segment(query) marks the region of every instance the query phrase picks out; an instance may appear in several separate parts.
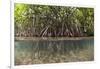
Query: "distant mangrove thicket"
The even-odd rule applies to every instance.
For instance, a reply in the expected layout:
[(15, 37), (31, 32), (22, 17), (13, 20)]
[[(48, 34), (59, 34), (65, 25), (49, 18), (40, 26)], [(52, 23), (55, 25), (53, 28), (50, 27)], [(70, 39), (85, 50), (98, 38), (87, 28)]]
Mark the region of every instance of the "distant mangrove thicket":
[(15, 27), (14, 25), (15, 31), (15, 36), (17, 37), (21, 37), (19, 36), (24, 37), (74, 37), (93, 36), (94, 34), (94, 9), (92, 8), (73, 7), (57, 6), (40, 5), (24, 4), (17, 4), (16, 2), (14, 10), (14, 21)]

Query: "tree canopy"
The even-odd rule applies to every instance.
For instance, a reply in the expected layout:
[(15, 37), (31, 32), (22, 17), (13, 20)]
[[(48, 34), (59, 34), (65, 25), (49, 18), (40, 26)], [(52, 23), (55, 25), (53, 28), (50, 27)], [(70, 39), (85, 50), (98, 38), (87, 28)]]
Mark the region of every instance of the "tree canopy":
[(15, 36), (32, 37), (72, 37), (89, 36), (93, 36), (94, 34), (94, 9), (92, 8), (73, 7), (59, 6), (55, 6), (41, 5), (25, 4), (21, 4), (17, 3), (15, 4), (14, 13), (15, 30)]

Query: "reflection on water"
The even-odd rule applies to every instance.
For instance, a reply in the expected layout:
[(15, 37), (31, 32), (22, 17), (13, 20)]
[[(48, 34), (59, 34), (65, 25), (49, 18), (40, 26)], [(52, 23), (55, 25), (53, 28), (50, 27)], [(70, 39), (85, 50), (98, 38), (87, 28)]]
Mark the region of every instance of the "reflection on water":
[(36, 41), (32, 40), (19, 40), (15, 41), (15, 65), (33, 64), (48, 63), (54, 63), (67, 62), (82, 61), (90, 61), (94, 59), (94, 39), (92, 38), (88, 38), (88, 39), (72, 40), (55, 40), (57, 41), (49, 40), (40, 40)]

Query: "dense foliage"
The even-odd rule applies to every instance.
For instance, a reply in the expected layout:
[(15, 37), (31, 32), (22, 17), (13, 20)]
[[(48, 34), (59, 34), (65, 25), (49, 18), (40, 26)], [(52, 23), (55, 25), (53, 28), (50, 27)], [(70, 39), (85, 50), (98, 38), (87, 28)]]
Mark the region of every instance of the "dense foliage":
[(15, 28), (15, 36), (20, 37), (18, 36), (29, 37), (58, 37), (63, 36), (70, 37), (87, 36), (93, 36), (94, 34), (94, 9), (92, 8), (86, 8), (72, 7), (56, 6), (39, 5), (23, 4), (15, 4), (14, 14)]

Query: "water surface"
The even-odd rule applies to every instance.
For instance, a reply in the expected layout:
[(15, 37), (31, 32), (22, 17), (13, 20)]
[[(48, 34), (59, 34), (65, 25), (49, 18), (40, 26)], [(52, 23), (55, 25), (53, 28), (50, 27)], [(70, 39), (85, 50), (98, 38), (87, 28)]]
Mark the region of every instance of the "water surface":
[(36, 39), (32, 40), (15, 40), (15, 65), (19, 65), (32, 64), (39, 64), (43, 63), (41, 64), (48, 63), (53, 63), (68, 62), (84, 61), (90, 61), (94, 59), (94, 38), (86, 38), (82, 39), (73, 39), (69, 40), (71, 39), (67, 40), (69, 39), (53, 40), (54, 39), (50, 40), (49, 39), (47, 40), (42, 39), (40, 40), (34, 40)]

